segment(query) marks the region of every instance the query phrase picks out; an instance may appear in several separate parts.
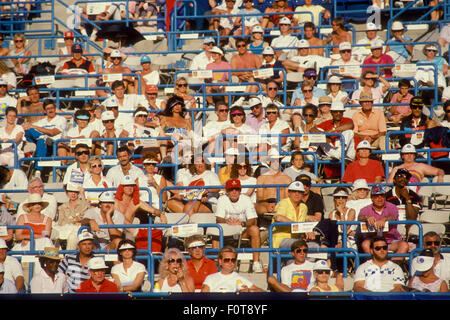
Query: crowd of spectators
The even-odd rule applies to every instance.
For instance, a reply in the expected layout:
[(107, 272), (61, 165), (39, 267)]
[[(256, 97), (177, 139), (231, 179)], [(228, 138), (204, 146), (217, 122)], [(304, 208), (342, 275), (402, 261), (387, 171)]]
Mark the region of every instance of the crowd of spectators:
[[(269, 245), (289, 250), (294, 259), (283, 264), (279, 278), (271, 274), (267, 280), (268, 290), (284, 292), (297, 291), (344, 291), (342, 260), (332, 255), (330, 259), (314, 261), (308, 257), (308, 249), (352, 247), (367, 257), (354, 272), (354, 291), (400, 291), (415, 290), (448, 291), (448, 256), (439, 252), (440, 234), (427, 233), (421, 245), (391, 221), (418, 220), (425, 203), (418, 184), (434, 177), (441, 184), (450, 172), (449, 151), (425, 151), (450, 148), (448, 137), (450, 106), (447, 60), (442, 57), (450, 43), (448, 24), (442, 27), (439, 42), (424, 45), (421, 60), (413, 54), (414, 44), (401, 20), (391, 25), (392, 38), (383, 40), (381, 27), (370, 22), (365, 25), (364, 36), (355, 40), (344, 17), (333, 17), (329, 9), (308, 0), (296, 7), (286, 0), (277, 0), (266, 6), (265, 1), (227, 0), (220, 3), (204, 0), (203, 15), (187, 21), (188, 29), (218, 30), (221, 41), (205, 35), (201, 48), (186, 68), (186, 74), (173, 80), (173, 94), (161, 90), (161, 70), (152, 64), (152, 55), (138, 55), (139, 67), (127, 65), (136, 52), (126, 40), (103, 50), (104, 63), (94, 60), (73, 32), (85, 35), (95, 42), (105, 34), (82, 23), (64, 33), (64, 46), (55, 72), (62, 75), (100, 75), (84, 89), (97, 88), (84, 104), (65, 104), (57, 97), (45, 95), (39, 86), (28, 86), (24, 95), (16, 96), (15, 89), (32, 67), (25, 34), (13, 34), (14, 47), (0, 52), (15, 57), (0, 63), (0, 187), (8, 193), (0, 193), (0, 225), (24, 227), (0, 233), (0, 292), (130, 292), (148, 290), (147, 266), (139, 261), (138, 250), (149, 248), (163, 254), (156, 273), (160, 277), (150, 285), (163, 292), (258, 292), (264, 290), (235, 271), (239, 256), (235, 247), (245, 243), (252, 251), (251, 270), (255, 273), (265, 272), (259, 248)], [(90, 20), (153, 19), (132, 25), (143, 34), (167, 29), (158, 20), (166, 9), (160, 1), (117, 3), (102, 8), (89, 6), (82, 14)], [(179, 220), (175, 216), (220, 224), (230, 245), (222, 245), (211, 231), (182, 240), (182, 249), (172, 245), (178, 239), (162, 227), (152, 229), (125, 226), (151, 223), (164, 224)], [(33, 249), (42, 251), (28, 289), (24, 276), (25, 264), (3, 257), (6, 251), (27, 251)], [(417, 73), (394, 83), (396, 64), (417, 62)], [(45, 190), (51, 182), (61, 183), (65, 199), (61, 200)], [(100, 255), (92, 254), (94, 249), (117, 251), (118, 261), (107, 261)], [(294, 232), (290, 224), (309, 222), (314, 226), (305, 232)], [(417, 247), (425, 249), (411, 262), (403, 256)], [(380, 155), (394, 149), (399, 158), (389, 162)], [(322, 183), (338, 183), (331, 194), (325, 194)], [(217, 260), (207, 258), (206, 248), (217, 249)], [(56, 169), (46, 165), (47, 157), (57, 157)], [(272, 223), (282, 223), (274, 227), (272, 240), (266, 237)], [(73, 250), (77, 253), (61, 256), (59, 249)], [(27, 190), (29, 195), (21, 198), (14, 190)], [(390, 129), (404, 131), (387, 139)], [(332, 27), (329, 35), (320, 32), (322, 26)], [(229, 84), (240, 86), (241, 91), (227, 90)], [(201, 70), (206, 76), (200, 80), (193, 75)], [(437, 89), (437, 99), (425, 89)], [(350, 222), (346, 232), (338, 222)], [(430, 75), (430, 64), (435, 67), (436, 77)], [(390, 260), (387, 251), (397, 254)], [(333, 204), (326, 204), (327, 195)]]

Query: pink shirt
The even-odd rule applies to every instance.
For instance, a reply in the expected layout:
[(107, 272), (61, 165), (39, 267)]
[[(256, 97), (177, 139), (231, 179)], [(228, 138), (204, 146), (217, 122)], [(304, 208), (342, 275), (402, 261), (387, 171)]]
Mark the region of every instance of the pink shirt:
[[(227, 62), (226, 61), (222, 61), (219, 63), (214, 63), (216, 62), (209, 63), (206, 67), (207, 70), (227, 70), (231, 69), (231, 65)], [(213, 82), (223, 82), (228, 81), (229, 77), (229, 76), (228, 72), (213, 72)]]
[(394, 111), (393, 115), (400, 114), (406, 114), (411, 112), (410, 106), (409, 105), (410, 101), (413, 97), (413, 95), (409, 93), (399, 102), (397, 102), (397, 99), (400, 94), (398, 92), (393, 95), (391, 100), (390, 103), (408, 103), (408, 105), (402, 105), (394, 106)]

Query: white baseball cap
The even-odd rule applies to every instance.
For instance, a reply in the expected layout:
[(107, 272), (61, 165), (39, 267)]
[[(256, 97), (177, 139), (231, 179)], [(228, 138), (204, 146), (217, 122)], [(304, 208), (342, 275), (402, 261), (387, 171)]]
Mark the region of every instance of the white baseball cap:
[(297, 44), (297, 48), (308, 48), (310, 47), (309, 43), (306, 39), (302, 39), (298, 41)]
[(367, 183), (365, 179), (358, 179), (354, 181), (352, 188), (353, 191), (355, 191), (359, 189), (365, 189), (370, 190), (370, 188)]
[(115, 119), (113, 111), (108, 110), (103, 112), (102, 112), (101, 116), (101, 120), (104, 121), (111, 120), (115, 120)]
[(122, 58), (121, 52), (117, 49), (115, 49), (111, 52), (110, 57), (112, 58), (117, 57)]
[(330, 112), (331, 111), (345, 111), (345, 108), (343, 103), (339, 101), (336, 101), (331, 104)]
[(81, 184), (78, 183), (68, 182), (66, 186), (66, 191), (80, 192), (78, 191), (80, 191)]
[(99, 257), (94, 257), (89, 260), (87, 265), (89, 270), (97, 270), (108, 269), (103, 258)]
[(252, 33), (263, 33), (264, 31), (262, 27), (258, 25), (254, 26), (252, 29)]
[(379, 29), (375, 23), (370, 22), (366, 24), (366, 31), (378, 31)]
[(264, 48), (262, 52), (262, 55), (273, 55), (275, 54), (273, 48), (269, 46), (268, 46)]
[(362, 140), (364, 141), (359, 142), (357, 146), (357, 149), (355, 150), (364, 149), (373, 149), (371, 145), (367, 140)]
[(349, 42), (343, 42), (339, 44), (339, 51), (346, 50), (351, 50), (352, 48), (351, 43)]
[(213, 53), (217, 53), (221, 55), (224, 55), (223, 51), (218, 47), (216, 46), (212, 46), (214, 47), (210, 49), (209, 52)]
[(371, 43), (370, 47), (373, 51), (373, 49), (378, 49), (383, 48), (383, 41), (379, 39), (376, 39)]
[(118, 249), (118, 251), (128, 249), (136, 249), (136, 247), (129, 243), (125, 243), (121, 245)]
[(125, 186), (126, 185), (135, 185), (136, 183), (134, 179), (131, 179), (133, 178), (129, 175), (124, 176), (121, 180), (121, 184)]
[(325, 260), (319, 260), (315, 262), (313, 267), (313, 271), (322, 270), (326, 270), (331, 271), (331, 268), (330, 268)]
[(329, 84), (340, 84), (342, 83), (341, 79), (337, 76), (331, 76), (328, 81)]
[(415, 149), (414, 145), (410, 144), (406, 144), (402, 147), (401, 152), (402, 153), (416, 153), (416, 147)]
[(79, 243), (86, 240), (94, 240), (94, 235), (85, 229), (79, 234), (78, 235), (78, 243)]
[(285, 17), (284, 17), (279, 21), (279, 25), (283, 24), (287, 24), (291, 25), (291, 20), (289, 18)]
[(305, 192), (304, 185), (299, 181), (295, 181), (289, 184), (288, 189), (290, 191), (296, 191)]
[(261, 100), (259, 98), (255, 97), (253, 98), (251, 98), (248, 103), (248, 104), (250, 108), (257, 105), (262, 104)]
[(348, 192), (347, 192), (343, 189), (340, 190), (332, 195), (334, 197), (338, 197), (342, 196), (347, 197), (349, 195)]
[(109, 191), (102, 192), (99, 198), (99, 202), (115, 202), (114, 194), (113, 193)]
[(7, 83), (5, 79), (1, 78), (0, 79), (0, 85), (7, 85)]
[(398, 21), (394, 21), (391, 27), (392, 32), (393, 31), (397, 31), (404, 30), (404, 26), (403, 26), (402, 22)]
[(434, 257), (426, 256), (419, 255), (416, 259), (416, 270), (420, 272), (424, 272), (432, 268), (434, 263)]

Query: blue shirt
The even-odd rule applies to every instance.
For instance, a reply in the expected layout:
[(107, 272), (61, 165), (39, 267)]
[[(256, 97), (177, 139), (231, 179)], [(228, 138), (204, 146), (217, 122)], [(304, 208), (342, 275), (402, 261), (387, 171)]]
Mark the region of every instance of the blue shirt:
[[(442, 57), (436, 57), (431, 61), (429, 61), (425, 59), (420, 60), (415, 64), (419, 65), (422, 63), (430, 63), (434, 65), (439, 71), (441, 73), (443, 73), (443, 67), (446, 63), (447, 64), (445, 59)], [(432, 67), (429, 65), (427, 65), (423, 67)]]
[[(406, 44), (402, 43), (401, 41), (397, 40), (394, 37), (389, 40), (385, 43), (390, 47), (391, 50), (396, 52), (400, 55), (404, 57), (406, 59), (408, 59), (409, 55), (409, 53), (406, 49)], [(405, 42), (412, 40), (413, 39), (409, 37), (404, 35), (402, 37)]]
[[(301, 100), (305, 97), (304, 96), (301, 89), (301, 85), (300, 84), (298, 88), (294, 90), (291, 100), (291, 106), (297, 98), (300, 100)], [(313, 87), (313, 97), (315, 97), (319, 98), (322, 96), (323, 96), (327, 95), (325, 91), (325, 90), (322, 89), (317, 87)]]

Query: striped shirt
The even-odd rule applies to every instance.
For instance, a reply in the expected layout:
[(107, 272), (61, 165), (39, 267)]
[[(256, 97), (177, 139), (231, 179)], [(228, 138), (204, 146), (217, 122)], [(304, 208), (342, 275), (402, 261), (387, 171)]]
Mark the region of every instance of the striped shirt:
[[(79, 253), (76, 254), (71, 254), (67, 255), (61, 262), (58, 268), (58, 271), (63, 273), (66, 275), (67, 287), (70, 293), (74, 293), (79, 286), (81, 282), (91, 278), (88, 272), (87, 263), (84, 268), (81, 264), (79, 257)], [(93, 257), (93, 255), (90, 256)]]

